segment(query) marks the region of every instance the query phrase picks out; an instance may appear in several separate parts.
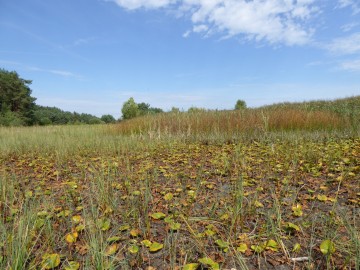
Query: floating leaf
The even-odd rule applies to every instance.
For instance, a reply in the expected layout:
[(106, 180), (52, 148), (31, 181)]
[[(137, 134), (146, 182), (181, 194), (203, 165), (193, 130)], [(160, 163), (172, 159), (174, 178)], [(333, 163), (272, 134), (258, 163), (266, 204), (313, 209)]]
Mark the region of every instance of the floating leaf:
[(74, 261), (69, 261), (68, 264), (69, 265), (65, 267), (65, 270), (78, 270), (80, 268), (80, 264), (78, 262)]
[(220, 269), (219, 264), (215, 262), (210, 258), (209, 257), (205, 257), (200, 259), (199, 258), (199, 262), (205, 265), (206, 265), (210, 266), (213, 270), (217, 270)]
[(329, 198), (325, 195), (319, 195), (321, 194), (317, 195), (317, 199), (320, 201), (327, 201), (328, 199)]
[(63, 217), (68, 217), (71, 212), (70, 210), (62, 210), (64, 211), (60, 211), (57, 215), (57, 217), (60, 217), (58, 218)]
[(320, 248), (321, 252), (325, 255), (330, 255), (335, 252), (335, 245), (331, 240), (327, 239), (328, 240), (325, 240), (321, 243)]
[(83, 206), (78, 206), (77, 208), (76, 206), (76, 211), (80, 211), (83, 210)]
[(277, 250), (278, 252), (278, 246), (277, 242), (271, 239), (269, 240), (265, 243), (265, 245), (266, 249), (271, 250), (276, 252)]
[(162, 249), (163, 248), (163, 244), (156, 242), (154, 242), (150, 245), (149, 250), (151, 252), (156, 252)]
[(114, 243), (116, 244), (113, 244), (107, 247), (105, 253), (107, 256), (111, 256), (111, 255), (115, 254), (118, 249), (119, 245), (118, 247), (118, 244)]
[(60, 265), (60, 255), (56, 253), (52, 253), (54, 254), (45, 254), (43, 257), (42, 264), (42, 268), (45, 269), (53, 269)]
[(130, 253), (134, 254), (138, 253), (139, 249), (140, 248), (136, 245), (133, 245), (129, 247), (128, 250)]
[(144, 246), (149, 247), (150, 247), (152, 243), (150, 240), (144, 239), (146, 240), (142, 240), (141, 242)]
[(242, 252), (240, 253), (245, 253), (248, 249), (248, 247), (246, 243), (241, 243), (237, 249), (237, 251)]
[(133, 237), (136, 237), (140, 235), (140, 230), (138, 229), (133, 229), (130, 231), (130, 235)]
[(173, 194), (172, 193), (168, 193), (164, 195), (164, 199), (167, 201), (169, 201), (173, 199)]
[(303, 215), (302, 206), (300, 204), (296, 204), (298, 205), (292, 207), (293, 214), (294, 216), (298, 216), (299, 217)]
[(68, 233), (65, 237), (66, 242), (71, 243), (72, 243), (76, 242), (78, 235), (78, 233), (76, 232), (72, 232), (74, 233)]
[(141, 192), (137, 190), (133, 192), (133, 195), (138, 196), (142, 193)]
[(286, 226), (286, 229), (289, 231), (300, 231), (300, 230), (299, 226), (296, 225), (290, 222), (288, 222)]
[(259, 208), (263, 208), (264, 206), (262, 203), (256, 200), (254, 204), (255, 206), (255, 207)]
[(82, 221), (82, 217), (80, 215), (76, 215), (72, 217), (72, 221), (74, 224), (78, 224)]
[(119, 227), (119, 231), (125, 231), (130, 229), (130, 226), (128, 225), (123, 225)]
[(161, 212), (156, 212), (158, 213), (154, 213), (150, 215), (153, 219), (160, 220), (158, 219), (163, 219), (167, 216), (165, 214)]
[(184, 270), (196, 270), (199, 266), (199, 264), (197, 263), (191, 263), (184, 265), (185, 266), (181, 269)]
[(258, 253), (262, 253), (264, 250), (264, 246), (262, 245), (251, 245), (251, 249), (255, 252)]

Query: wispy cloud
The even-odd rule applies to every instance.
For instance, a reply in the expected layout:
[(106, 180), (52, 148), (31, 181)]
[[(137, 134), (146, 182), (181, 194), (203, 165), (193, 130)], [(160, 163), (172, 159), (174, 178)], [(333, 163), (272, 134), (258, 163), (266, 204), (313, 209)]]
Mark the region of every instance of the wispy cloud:
[(354, 22), (346, 24), (341, 27), (342, 31), (347, 32), (351, 31), (352, 30), (356, 27), (360, 25), (358, 22)]
[(331, 52), (337, 54), (344, 54), (342, 55), (348, 54), (352, 54), (359, 53), (360, 51), (360, 32), (358, 32), (341, 38), (337, 38), (335, 39), (328, 45), (325, 47)]
[(164, 7), (177, 1), (175, 0), (112, 0), (115, 2), (119, 5), (125, 8), (130, 10), (134, 10), (140, 8), (154, 9)]
[(356, 60), (343, 61), (340, 65), (340, 69), (348, 71), (356, 72), (360, 72), (360, 59), (356, 59)]
[(19, 68), (25, 70), (37, 72), (43, 72), (48, 73), (59, 76), (64, 77), (70, 77), (80, 79), (84, 78), (83, 77), (79, 75), (72, 72), (66, 70), (52, 69), (47, 69), (41, 68), (34, 66), (28, 65), (18, 62), (14, 61), (2, 60), (0, 58), (0, 64), (8, 66), (13, 67)]
[(219, 33), (227, 37), (238, 36), (242, 36), (245, 40), (259, 42), (266, 42), (271, 44), (302, 45), (310, 43), (314, 30), (308, 26), (308, 22), (314, 14), (317, 14), (318, 9), (315, 5), (315, 0), (290, 1), (278, 0), (255, 0), (251, 1), (243, 0), (112, 0), (122, 7), (131, 10), (142, 8), (152, 9), (165, 7), (175, 9), (182, 14), (182, 18), (190, 18), (193, 24), (193, 28), (183, 34), (185, 38), (189, 36), (191, 32), (203, 34), (206, 36), (210, 33)]
[(341, 8), (345, 8), (350, 7), (352, 10), (354, 15), (360, 13), (360, 8), (359, 1), (357, 0), (338, 0), (338, 7)]

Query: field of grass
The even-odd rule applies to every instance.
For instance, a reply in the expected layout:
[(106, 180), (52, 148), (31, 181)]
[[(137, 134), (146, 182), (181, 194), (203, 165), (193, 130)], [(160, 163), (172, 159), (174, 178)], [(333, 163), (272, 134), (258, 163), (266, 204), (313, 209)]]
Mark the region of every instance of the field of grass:
[(325, 110), (307, 110), (294, 108), (266, 108), (241, 111), (167, 114), (140, 117), (114, 125), (29, 127), (25, 128), (0, 128), (0, 269), (248, 269), (360, 269), (360, 127), (358, 119), (354, 118), (355, 108), (342, 107), (347, 113)]

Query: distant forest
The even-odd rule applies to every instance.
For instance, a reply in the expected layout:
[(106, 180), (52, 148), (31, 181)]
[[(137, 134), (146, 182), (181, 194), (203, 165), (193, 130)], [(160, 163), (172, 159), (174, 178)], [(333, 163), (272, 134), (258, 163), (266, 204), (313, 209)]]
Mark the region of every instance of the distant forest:
[(35, 125), (52, 125), (75, 124), (89, 124), (112, 123), (116, 122), (115, 118), (111, 115), (104, 115), (100, 118), (90, 114), (64, 111), (58, 108), (54, 107), (40, 106), (35, 103), (36, 98), (31, 96), (32, 91), (29, 86), (32, 82), (31, 80), (27, 80), (20, 78), (17, 72), (0, 69), (0, 126), (12, 126)]

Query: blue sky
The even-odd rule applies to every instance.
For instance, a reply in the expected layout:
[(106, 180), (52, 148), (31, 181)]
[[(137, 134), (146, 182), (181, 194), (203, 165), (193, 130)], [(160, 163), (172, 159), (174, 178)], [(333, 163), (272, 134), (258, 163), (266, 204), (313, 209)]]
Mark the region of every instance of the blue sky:
[(75, 0), (0, 0), (0, 68), (17, 71), (22, 78), (34, 80), (31, 87), (38, 104), (58, 107), (64, 110), (91, 113), (97, 115), (110, 114), (120, 118), (121, 105), (131, 96), (138, 102), (144, 102), (167, 110), (174, 106), (184, 109), (194, 106), (216, 109), (232, 109), (237, 99), (244, 99), (249, 106), (255, 107), (276, 102), (347, 97), (360, 94), (360, 2), (356, 0)]

